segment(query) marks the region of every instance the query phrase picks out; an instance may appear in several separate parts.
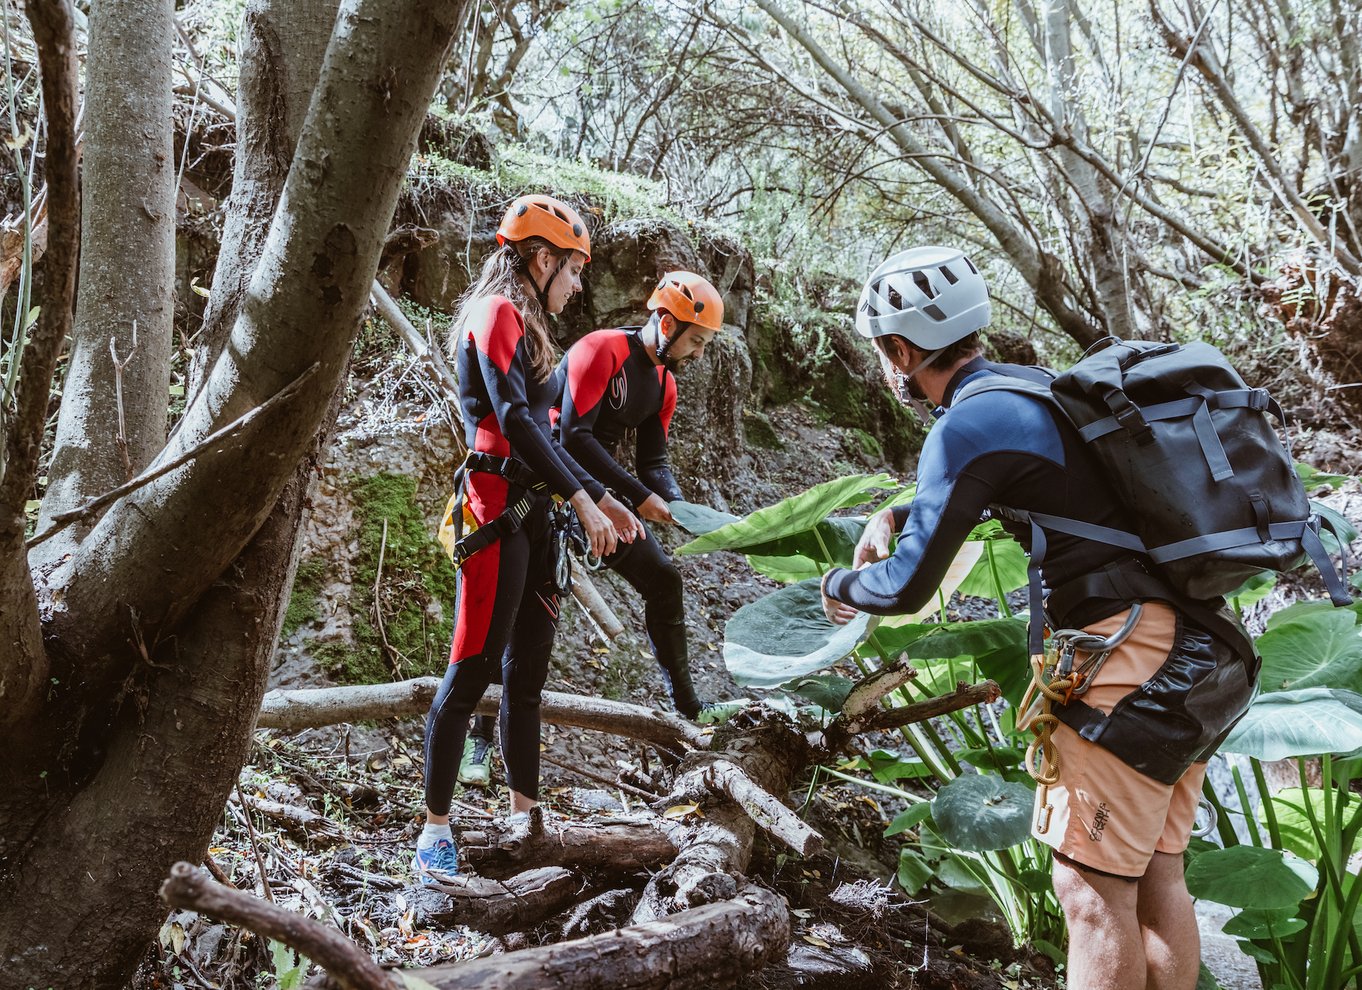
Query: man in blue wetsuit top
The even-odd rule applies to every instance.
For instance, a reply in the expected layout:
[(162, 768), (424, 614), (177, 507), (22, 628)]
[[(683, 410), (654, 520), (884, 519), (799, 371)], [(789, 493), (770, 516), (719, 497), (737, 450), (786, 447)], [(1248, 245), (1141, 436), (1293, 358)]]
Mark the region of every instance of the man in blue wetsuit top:
[[(1199, 936), (1181, 862), (1195, 819), (1206, 761), (1250, 701), (1257, 662), (1240, 628), (1212, 603), (1189, 603), (1164, 586), (1149, 561), (1102, 542), (1047, 531), (1047, 545), (1039, 555), (1051, 628), (1074, 627), (1105, 637), (1127, 626), (1135, 603), (1133, 628), (1098, 669), (1084, 698), (1055, 708), (1059, 783), (1039, 792), (1033, 835), (1054, 850), (1053, 882), (1071, 932), (1067, 983), (1082, 990), (1194, 990), (1199, 972)], [(1129, 528), (1124, 509), (1078, 434), (1046, 399), (1013, 391), (986, 389), (952, 405), (963, 386), (981, 376), (1004, 375), (1049, 383), (1042, 369), (996, 364), (983, 359), (980, 332), (990, 321), (990, 304), (983, 278), (969, 259), (956, 249), (924, 246), (896, 254), (876, 269), (865, 286), (856, 315), (857, 332), (873, 341), (893, 390), (938, 407), (920, 458), (913, 505), (873, 515), (855, 553), (856, 569), (833, 569), (823, 579), (824, 608), (831, 622), (845, 623), (859, 611), (885, 615), (915, 612), (932, 599), (969, 531), (991, 512), (1032, 552), (1031, 527), (1008, 522), (1003, 508), (1060, 517), (1117, 529)]]

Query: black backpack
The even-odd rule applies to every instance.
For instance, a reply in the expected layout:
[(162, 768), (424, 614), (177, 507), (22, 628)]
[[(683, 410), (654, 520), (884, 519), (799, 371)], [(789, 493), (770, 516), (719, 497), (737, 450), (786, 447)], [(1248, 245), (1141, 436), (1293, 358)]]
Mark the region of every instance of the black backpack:
[[(969, 381), (953, 398), (953, 405), (981, 392), (1001, 389), (1039, 396), (1057, 406), (1098, 459), (1130, 516), (1130, 531), (1115, 530), (1075, 520), (1036, 513), (1012, 512), (1018, 519), (1031, 523), (1043, 555), (1045, 529), (1126, 548), (1149, 558), (1176, 593), (1201, 602), (1229, 594), (1258, 572), (1290, 570), (1309, 558), (1320, 571), (1335, 606), (1352, 602), (1320, 539), (1321, 519), (1312, 510), (1287, 448), (1268, 419), (1269, 412), (1285, 425), (1282, 410), (1263, 388), (1250, 388), (1217, 349), (1201, 341), (1187, 344), (1126, 341), (1107, 336), (1078, 362), (1046, 385), (998, 374)], [(1037, 593), (1039, 560), (1033, 546), (1033, 596)]]

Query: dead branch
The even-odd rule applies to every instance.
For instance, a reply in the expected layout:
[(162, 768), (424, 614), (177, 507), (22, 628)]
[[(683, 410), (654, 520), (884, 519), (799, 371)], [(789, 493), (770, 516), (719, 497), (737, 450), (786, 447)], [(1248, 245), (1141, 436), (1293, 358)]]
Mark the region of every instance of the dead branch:
[(903, 657), (891, 664), (874, 671), (855, 684), (843, 704), (840, 715), (848, 720), (860, 718), (870, 712), (879, 710), (881, 699), (917, 677), (917, 672)]
[(408, 890), (404, 896), (425, 924), (440, 926), (465, 925), (479, 931), (494, 935), (526, 930), (570, 907), (582, 891), (582, 882), (571, 870), (557, 866), (545, 866), (521, 873), (502, 881), (474, 876), (453, 878), (457, 882), (429, 884), (417, 890)]
[(460, 836), (460, 852), (479, 875), (507, 878), (533, 865), (553, 865), (571, 869), (604, 871), (618, 874), (658, 868), (677, 857), (678, 847), (669, 835), (670, 823), (656, 815), (622, 816), (582, 823), (544, 819), (542, 808), (537, 807), (524, 819), (511, 824), (498, 821), (488, 823), (483, 829), (463, 831)]
[(27, 541), (26, 548), (31, 549), (80, 519), (90, 517), (104, 507), (141, 488), (189, 462), (208, 449), (249, 428), (268, 411), (288, 401), (318, 369), (319, 365), (313, 364), (296, 379), (267, 400), (216, 431), (168, 463), (150, 468), (128, 482), (72, 509), (54, 515), (52, 525)]
[(549, 985), (558, 990), (624, 990), (628, 988), (666, 988), (681, 990), (732, 986), (741, 975), (759, 969), (784, 956), (789, 938), (789, 919), (786, 904), (778, 894), (746, 883), (733, 899), (688, 910), (666, 918), (583, 939), (458, 964), (410, 972), (438, 990), (538, 990)]
[(996, 701), (1000, 694), (999, 686), (991, 679), (972, 686), (961, 681), (954, 692), (911, 704), (890, 708), (876, 708), (851, 717), (844, 711), (823, 732), (823, 745), (830, 752), (837, 752), (846, 746), (854, 736), (867, 732), (895, 729), (954, 711)]
[(759, 786), (740, 768), (729, 761), (721, 759), (711, 762), (705, 769), (706, 784), (715, 792), (726, 796), (741, 806), (756, 824), (783, 842), (800, 855), (812, 855), (822, 848), (823, 838), (776, 797)]
[[(420, 715), (427, 711), (439, 684), (438, 678), (425, 677), (388, 684), (286, 691), (277, 690), (266, 693), (256, 727), (293, 731), (361, 720)], [(708, 736), (698, 727), (674, 715), (636, 705), (557, 692), (543, 692), (541, 714), (545, 722), (605, 732), (645, 742), (672, 753), (708, 748)], [(492, 685), (477, 706), (477, 714), (497, 714), (500, 703), (500, 686)]]
[(247, 799), (237, 791), (237, 800), (246, 808), (257, 812), (264, 817), (280, 824), (297, 838), (312, 846), (327, 846), (340, 844), (349, 841), (346, 832), (335, 822), (307, 808), (259, 798)]
[(341, 987), (351, 990), (403, 990), (404, 984), (378, 967), (367, 954), (337, 930), (324, 926), (302, 915), (281, 909), (260, 899), (218, 884), (187, 862), (176, 863), (160, 890), (161, 897), (172, 907), (188, 909), (237, 925), (286, 943), (326, 969)]

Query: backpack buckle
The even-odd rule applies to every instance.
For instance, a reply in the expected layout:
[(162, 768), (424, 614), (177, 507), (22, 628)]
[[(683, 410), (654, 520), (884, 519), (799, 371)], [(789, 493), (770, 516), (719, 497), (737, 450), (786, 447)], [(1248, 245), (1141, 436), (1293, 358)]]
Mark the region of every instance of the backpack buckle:
[(1266, 389), (1260, 388), (1251, 388), (1249, 392), (1248, 408), (1254, 411), (1263, 411), (1267, 410), (1271, 401), (1270, 396)]
[(1137, 444), (1145, 445), (1153, 441), (1152, 431), (1139, 408), (1120, 389), (1112, 389), (1103, 396), (1104, 400), (1120, 427), (1135, 440)]

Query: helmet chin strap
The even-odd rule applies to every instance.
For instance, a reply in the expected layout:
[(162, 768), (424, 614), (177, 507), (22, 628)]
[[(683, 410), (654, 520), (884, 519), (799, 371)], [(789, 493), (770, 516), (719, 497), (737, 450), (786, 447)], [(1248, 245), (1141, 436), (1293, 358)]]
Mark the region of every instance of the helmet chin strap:
[[(682, 334), (688, 325), (682, 324), (682, 329), (676, 331), (670, 338), (663, 334), (662, 330), (661, 317), (659, 317), (657, 328), (658, 341), (655, 351), (658, 360), (670, 369), (672, 365), (668, 364), (668, 355), (672, 347)], [(679, 323), (673, 315), (672, 317), (674, 323)]]
[(547, 279), (543, 287), (539, 285), (530, 268), (530, 263), (527, 257), (525, 262), (526, 274), (535, 288), (538, 300), (546, 316), (550, 315), (548, 301), (548, 291), (566, 264), (569, 256), (565, 254), (560, 258), (557, 266)]
[(880, 350), (880, 359), (892, 390), (900, 402), (911, 406), (925, 425), (929, 426), (934, 423), (932, 411), (924, 401), (913, 395), (909, 389), (909, 384), (915, 377), (941, 357), (946, 350), (942, 348), (929, 353), (911, 372), (904, 373), (895, 368), (884, 353)]

